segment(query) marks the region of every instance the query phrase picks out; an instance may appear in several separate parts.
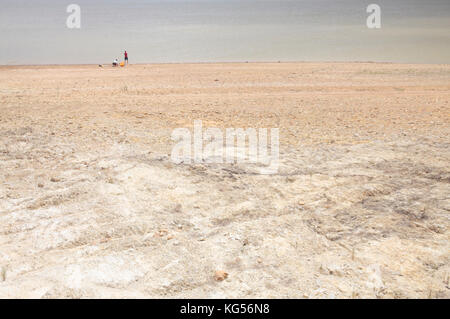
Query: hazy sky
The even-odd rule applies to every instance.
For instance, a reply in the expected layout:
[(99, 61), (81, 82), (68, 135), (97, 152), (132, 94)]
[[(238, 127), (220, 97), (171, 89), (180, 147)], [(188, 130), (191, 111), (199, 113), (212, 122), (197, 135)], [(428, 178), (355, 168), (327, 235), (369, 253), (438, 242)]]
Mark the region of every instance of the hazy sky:
[[(0, 64), (110, 63), (114, 58), (121, 58), (123, 49), (129, 50), (131, 62), (197, 62), (220, 61), (378, 61), (432, 63), (450, 63), (450, 0), (277, 0), (33, 0), (0, 0)], [(367, 14), (366, 9), (371, 2), (381, 5), (382, 29), (368, 29), (366, 25)], [(71, 2), (81, 6), (81, 29), (69, 29), (66, 25), (66, 8)]]

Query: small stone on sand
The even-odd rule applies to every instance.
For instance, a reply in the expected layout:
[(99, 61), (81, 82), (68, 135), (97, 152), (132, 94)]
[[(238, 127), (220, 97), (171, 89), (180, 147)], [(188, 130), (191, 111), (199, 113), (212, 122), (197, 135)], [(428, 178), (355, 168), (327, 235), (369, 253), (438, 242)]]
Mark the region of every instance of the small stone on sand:
[(216, 271), (214, 277), (215, 280), (218, 281), (223, 281), (228, 278), (228, 273), (227, 273), (223, 271)]

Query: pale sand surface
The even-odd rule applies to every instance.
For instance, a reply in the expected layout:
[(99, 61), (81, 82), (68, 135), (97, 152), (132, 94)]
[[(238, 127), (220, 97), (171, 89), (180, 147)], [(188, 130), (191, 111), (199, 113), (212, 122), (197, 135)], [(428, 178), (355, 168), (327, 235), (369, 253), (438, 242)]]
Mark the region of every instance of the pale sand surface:
[[(248, 297), (329, 298), (394, 297), (449, 298), (450, 206), (450, 66), (358, 63), (309, 63), (231, 64), (192, 64), (136, 65), (121, 69), (93, 66), (0, 67), (0, 297), (176, 297)], [(169, 157), (173, 143), (169, 138), (174, 127), (192, 127), (194, 120), (203, 120), (203, 127), (280, 127), (280, 168), (278, 174), (269, 176), (255, 174), (252, 165), (186, 164), (174, 165)], [(230, 276), (220, 283), (213, 279), (216, 270), (226, 271)]]

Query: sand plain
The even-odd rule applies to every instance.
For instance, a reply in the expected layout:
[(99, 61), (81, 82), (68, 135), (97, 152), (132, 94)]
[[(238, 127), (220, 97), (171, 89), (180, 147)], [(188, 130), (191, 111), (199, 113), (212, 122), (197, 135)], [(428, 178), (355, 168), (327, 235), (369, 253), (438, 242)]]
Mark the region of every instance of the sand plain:
[[(132, 65), (126, 68), (90, 66), (0, 66), (0, 298), (113, 298), (450, 298), (450, 248), (450, 65), (423, 65), (368, 63), (228, 63), (220, 64), (184, 64)], [(257, 175), (252, 164), (173, 164), (170, 158), (172, 130), (179, 127), (192, 128), (194, 120), (202, 120), (204, 127), (280, 128), (280, 166), (277, 175)], [(215, 280), (216, 270), (228, 273), (224, 281)]]

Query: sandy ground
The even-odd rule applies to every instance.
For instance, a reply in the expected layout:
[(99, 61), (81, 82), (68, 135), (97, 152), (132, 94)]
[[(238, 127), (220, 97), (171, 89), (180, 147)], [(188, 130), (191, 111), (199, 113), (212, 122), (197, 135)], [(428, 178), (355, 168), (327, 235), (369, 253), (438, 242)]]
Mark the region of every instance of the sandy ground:
[[(286, 63), (250, 64), (207, 64), (133, 65), (127, 68), (84, 66), (0, 67), (0, 297), (41, 298), (118, 297), (209, 298), (213, 297), (322, 298), (449, 298), (450, 206), (450, 65), (410, 65), (359, 63)], [(175, 164), (170, 161), (172, 129), (179, 127), (192, 128), (194, 120), (202, 120), (204, 127), (280, 128), (280, 167), (278, 173), (271, 176), (256, 174), (251, 164)], [(213, 274), (220, 270), (230, 274), (225, 281), (216, 281)]]

